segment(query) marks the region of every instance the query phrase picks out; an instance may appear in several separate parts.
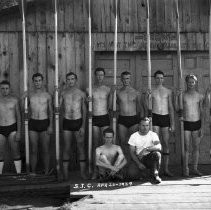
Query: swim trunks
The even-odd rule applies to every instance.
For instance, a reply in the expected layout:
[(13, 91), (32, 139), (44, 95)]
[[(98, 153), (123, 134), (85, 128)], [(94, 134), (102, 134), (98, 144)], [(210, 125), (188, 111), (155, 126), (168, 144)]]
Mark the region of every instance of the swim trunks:
[(139, 124), (140, 120), (140, 117), (138, 115), (130, 116), (125, 116), (119, 115), (118, 122), (118, 124), (124, 125), (125, 127), (129, 128), (134, 125)]
[(153, 126), (166, 127), (170, 127), (170, 118), (169, 114), (165, 115), (163, 115), (152, 113), (152, 124)]
[(184, 121), (184, 130), (191, 131), (196, 131), (201, 129), (201, 120), (196, 121), (195, 122), (193, 121)]
[(9, 134), (15, 131), (17, 131), (17, 123), (14, 123), (14, 124), (7, 126), (0, 126), (0, 134), (1, 134), (7, 138), (9, 137), (7, 136), (11, 135)]
[(93, 115), (92, 121), (92, 125), (94, 126), (101, 127), (108, 126), (110, 125), (110, 121), (109, 116), (107, 113), (106, 115), (94, 116)]
[(81, 129), (82, 123), (82, 118), (76, 120), (72, 120), (66, 119), (64, 117), (63, 122), (63, 130), (72, 131), (79, 131), (80, 127)]
[(48, 127), (49, 127), (50, 121), (49, 119), (40, 120), (30, 119), (29, 122), (29, 129), (30, 131), (41, 132), (47, 131)]

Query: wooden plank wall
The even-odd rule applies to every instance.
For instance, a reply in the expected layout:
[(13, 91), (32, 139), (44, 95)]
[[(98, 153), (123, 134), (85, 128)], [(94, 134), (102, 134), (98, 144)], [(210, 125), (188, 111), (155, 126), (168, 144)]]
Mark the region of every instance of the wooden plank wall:
[[(182, 32), (208, 32), (209, 0), (179, 0), (179, 5), (181, 29)], [(88, 16), (86, 6), (86, 0), (59, 0), (58, 15), (59, 24), (57, 29), (62, 32), (66, 31), (69, 32), (87, 32), (88, 28), (87, 18)], [(119, 0), (118, 31), (119, 32), (146, 32), (146, 11), (145, 0)], [(175, 7), (174, 0), (150, 0), (150, 32), (176, 32), (175, 11)], [(54, 22), (53, 7), (50, 0), (43, 1), (37, 0), (27, 9), (27, 31), (54, 31)], [(93, 20), (93, 32), (114, 32), (114, 27), (113, 0), (92, 0)], [(0, 21), (0, 31), (21, 31), (21, 23), (20, 14), (18, 8), (14, 8), (11, 12), (8, 9), (8, 13), (1, 16)]]

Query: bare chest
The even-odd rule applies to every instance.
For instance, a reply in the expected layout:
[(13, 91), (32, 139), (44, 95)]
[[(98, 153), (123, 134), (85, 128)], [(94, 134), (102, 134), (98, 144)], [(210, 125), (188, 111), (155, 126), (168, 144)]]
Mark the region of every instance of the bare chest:
[(14, 110), (15, 106), (15, 103), (12, 101), (1, 101), (0, 104), (0, 110), (4, 111), (8, 110), (6, 111), (13, 110)]
[(119, 100), (122, 102), (135, 102), (137, 98), (137, 94), (135, 92), (129, 91), (121, 91), (118, 95)]
[(183, 98), (184, 104), (185, 104), (189, 106), (194, 106), (199, 104), (200, 100), (200, 99), (197, 95), (193, 96), (189, 95), (185, 94), (187, 95), (184, 95), (184, 100)]
[(156, 90), (152, 92), (152, 98), (155, 100), (159, 101), (164, 100), (168, 100), (168, 96), (169, 96), (168, 92), (164, 90)]
[(65, 94), (64, 97), (64, 101), (66, 104), (73, 103), (80, 103), (82, 99), (81, 95), (80, 95), (76, 93), (72, 93), (70, 94)]
[(42, 95), (35, 95), (31, 97), (30, 100), (30, 104), (33, 105), (43, 105), (47, 104), (48, 100), (46, 96)]
[(102, 99), (107, 99), (108, 98), (108, 94), (109, 94), (107, 90), (102, 88), (96, 89), (98, 88), (94, 89), (93, 90), (93, 97), (95, 100)]

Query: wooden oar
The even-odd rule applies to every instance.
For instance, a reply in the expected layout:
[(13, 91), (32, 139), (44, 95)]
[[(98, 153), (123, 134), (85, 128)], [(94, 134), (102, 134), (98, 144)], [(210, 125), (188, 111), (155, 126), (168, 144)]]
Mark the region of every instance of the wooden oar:
[[(23, 72), (24, 82), (23, 80), (24, 86), (24, 94), (27, 94), (28, 96), (28, 71), (27, 67), (26, 48), (26, 26), (25, 22), (26, 6), (26, 2), (25, 0), (21, 0), (19, 3), (21, 13), (22, 17), (22, 29), (23, 55)], [(24, 122), (25, 140), (25, 147), (26, 165), (26, 171), (28, 174), (30, 169), (29, 162), (29, 140), (28, 121), (28, 97), (27, 95), (24, 99)]]
[(89, 42), (89, 98), (90, 98), (88, 106), (89, 111), (88, 118), (88, 124), (89, 130), (88, 135), (89, 133), (88, 140), (88, 151), (89, 169), (89, 174), (93, 173), (92, 172), (92, 155), (93, 157), (92, 150), (92, 99), (92, 64), (92, 48), (91, 31), (91, 4), (90, 0), (88, 0), (88, 24)]
[(114, 7), (115, 13), (114, 11), (115, 19), (115, 23), (114, 40), (114, 88), (115, 86), (113, 97), (113, 122), (114, 138), (114, 143), (116, 143), (116, 126), (117, 122), (116, 109), (116, 93), (117, 77), (117, 35), (118, 19), (118, 13), (117, 15), (118, 9), (117, 10), (118, 6), (118, 0), (114, 0), (115, 2), (115, 9)]
[(59, 180), (60, 178), (61, 173), (60, 168), (60, 146), (59, 129), (59, 86), (58, 69), (58, 23), (57, 6), (57, 0), (54, 0), (54, 11), (55, 29), (55, 99), (54, 103), (55, 109), (55, 130), (56, 148), (56, 162), (57, 176)]
[[(211, 85), (211, 3), (209, 0), (210, 5), (209, 20), (209, 69), (210, 87)], [(211, 115), (211, 97), (211, 92), (208, 93), (209, 107), (209, 115), (210, 115)], [(210, 158), (211, 156), (211, 141), (210, 143)], [(210, 123), (210, 136), (211, 134), (211, 121)], [(210, 119), (209, 120), (211, 119), (211, 116), (208, 118)]]
[[(183, 84), (183, 74), (181, 62), (181, 49), (180, 32), (179, 14), (178, 0), (175, 0), (176, 8), (177, 33), (177, 51), (178, 65), (179, 81), (179, 85), (180, 91), (181, 89), (182, 90)], [(182, 117), (183, 109), (183, 96), (182, 91), (179, 97), (179, 101), (180, 123), (180, 134), (181, 154), (181, 159), (182, 171), (183, 175), (185, 174), (184, 161), (184, 128), (183, 115)]]
[(152, 103), (151, 90), (152, 92), (151, 83), (151, 58), (150, 41), (150, 27), (149, 10), (149, 0), (146, 1), (147, 5), (146, 4), (147, 8), (146, 12), (147, 16), (147, 62), (148, 78), (148, 89), (149, 93), (148, 100), (148, 115), (150, 119), (150, 130), (152, 130)]

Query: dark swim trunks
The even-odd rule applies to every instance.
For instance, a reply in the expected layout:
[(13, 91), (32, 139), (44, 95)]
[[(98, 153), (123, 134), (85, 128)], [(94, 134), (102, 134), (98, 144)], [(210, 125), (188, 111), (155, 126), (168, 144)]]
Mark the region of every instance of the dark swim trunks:
[(0, 126), (0, 134), (1, 134), (7, 138), (9, 137), (7, 136), (11, 135), (9, 134), (15, 131), (17, 131), (17, 123), (14, 123), (14, 124), (7, 126)]
[(140, 117), (138, 115), (130, 116), (125, 116), (119, 115), (118, 122), (118, 124), (124, 125), (125, 127), (130, 128), (130, 127), (136, 125), (137, 123), (138, 125), (140, 121)]
[(106, 115), (94, 116), (93, 115), (92, 121), (92, 125), (94, 126), (101, 127), (108, 126), (110, 125), (110, 121), (109, 116), (107, 113)]
[(63, 130), (70, 131), (79, 131), (80, 127), (81, 129), (82, 123), (82, 118), (76, 120), (72, 120), (66, 119), (64, 117), (63, 122)]
[(152, 124), (153, 126), (166, 127), (170, 127), (170, 118), (169, 114), (165, 115), (161, 115), (153, 113), (152, 114)]
[(184, 130), (191, 131), (196, 131), (201, 129), (201, 120), (199, 120), (194, 122), (192, 121), (184, 121)]
[(30, 119), (29, 122), (29, 129), (30, 131), (41, 132), (47, 131), (48, 127), (49, 127), (50, 121), (49, 119), (40, 120)]

